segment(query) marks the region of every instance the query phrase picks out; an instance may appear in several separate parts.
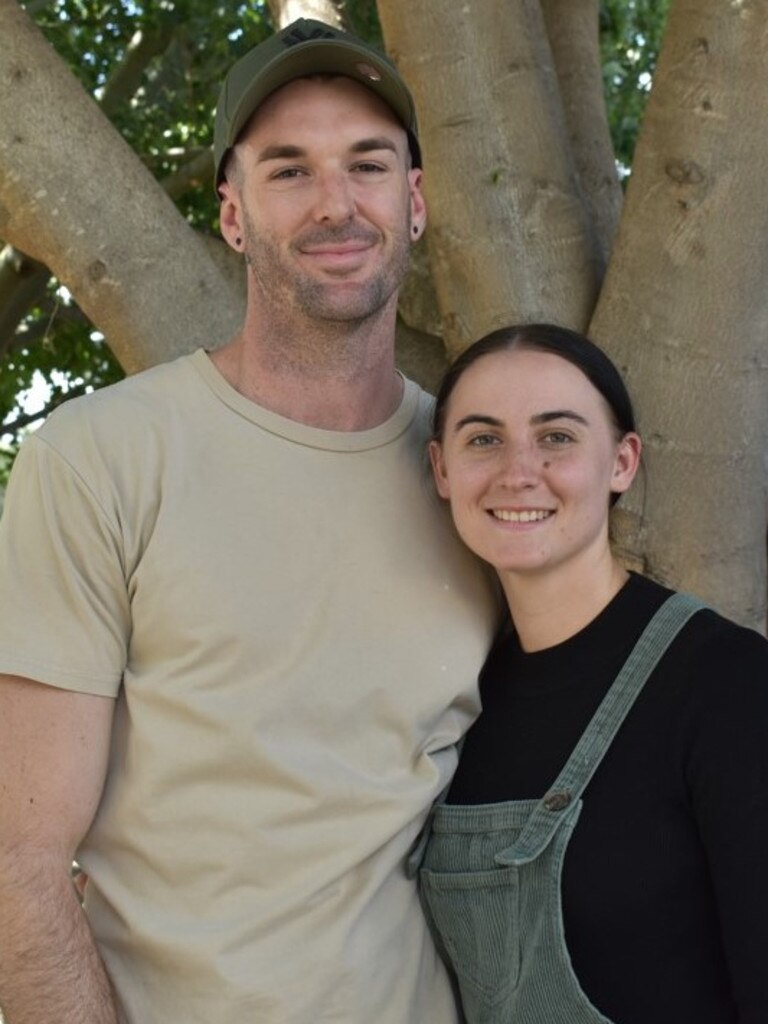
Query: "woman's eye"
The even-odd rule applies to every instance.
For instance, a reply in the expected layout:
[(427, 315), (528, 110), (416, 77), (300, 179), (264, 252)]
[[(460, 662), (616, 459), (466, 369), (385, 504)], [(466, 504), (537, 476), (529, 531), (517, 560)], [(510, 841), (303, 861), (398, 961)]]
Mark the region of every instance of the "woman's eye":
[(482, 434), (474, 436), (469, 439), (470, 446), (478, 447), (480, 448), (492, 446), (498, 444), (499, 440), (496, 436), (489, 434)]
[(545, 435), (544, 442), (557, 446), (565, 445), (573, 441), (573, 437), (568, 433), (561, 431), (551, 431)]

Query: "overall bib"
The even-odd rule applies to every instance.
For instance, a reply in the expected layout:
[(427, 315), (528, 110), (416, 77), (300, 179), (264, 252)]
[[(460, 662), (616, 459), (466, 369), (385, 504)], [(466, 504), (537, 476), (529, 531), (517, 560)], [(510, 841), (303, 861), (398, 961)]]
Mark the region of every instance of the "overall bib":
[(582, 809), (582, 794), (650, 674), (683, 625), (703, 604), (689, 595), (674, 594), (660, 607), (645, 629), (550, 790), (540, 799), (476, 805), (437, 804), (420, 843), (408, 862), (411, 875), (419, 870), (422, 900), (441, 951), (456, 972), (467, 1024), (613, 1024), (588, 1001), (573, 970), (564, 937), (561, 901), (561, 879), (565, 851)]

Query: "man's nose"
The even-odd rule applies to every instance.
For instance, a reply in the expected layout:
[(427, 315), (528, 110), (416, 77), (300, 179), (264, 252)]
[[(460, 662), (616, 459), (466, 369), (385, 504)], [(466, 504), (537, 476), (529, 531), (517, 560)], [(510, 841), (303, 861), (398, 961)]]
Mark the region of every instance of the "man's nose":
[(356, 205), (351, 182), (343, 172), (333, 171), (325, 174), (319, 179), (315, 213), (317, 221), (329, 221), (333, 223), (345, 222), (353, 217), (356, 211)]

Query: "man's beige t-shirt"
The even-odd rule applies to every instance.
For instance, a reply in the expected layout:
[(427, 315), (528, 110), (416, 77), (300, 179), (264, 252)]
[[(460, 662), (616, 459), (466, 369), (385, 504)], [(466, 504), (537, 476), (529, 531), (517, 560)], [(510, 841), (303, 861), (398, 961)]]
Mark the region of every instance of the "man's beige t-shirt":
[(453, 745), (478, 712), (476, 676), (490, 642), (494, 616), (488, 579), (455, 539), (448, 516), (431, 490), (424, 456), (429, 398), (408, 381), (400, 410), (379, 428), (352, 434), (312, 429), (262, 410), (230, 388), (201, 351), (64, 406), (24, 448), (8, 492), (0, 548), (0, 671), (117, 699), (110, 767), (100, 810), (78, 856), (90, 879), (86, 905), (94, 932), (129, 1024), (448, 1024), (456, 1018), (450, 985), (426, 930), (413, 884), (402, 865), (430, 806), (456, 766)]

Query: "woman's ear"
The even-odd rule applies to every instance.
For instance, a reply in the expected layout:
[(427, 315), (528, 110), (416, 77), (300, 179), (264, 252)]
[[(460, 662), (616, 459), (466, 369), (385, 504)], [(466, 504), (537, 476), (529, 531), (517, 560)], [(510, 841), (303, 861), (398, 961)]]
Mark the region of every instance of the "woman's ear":
[(441, 444), (435, 440), (429, 441), (428, 451), (436, 486), (438, 493), (442, 498), (447, 499), (450, 497), (450, 493), (445, 466), (442, 448)]
[(619, 442), (615, 460), (611, 483), (611, 493), (625, 493), (631, 485), (639, 469), (642, 447), (642, 441), (638, 434), (631, 432), (624, 435)]

